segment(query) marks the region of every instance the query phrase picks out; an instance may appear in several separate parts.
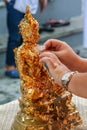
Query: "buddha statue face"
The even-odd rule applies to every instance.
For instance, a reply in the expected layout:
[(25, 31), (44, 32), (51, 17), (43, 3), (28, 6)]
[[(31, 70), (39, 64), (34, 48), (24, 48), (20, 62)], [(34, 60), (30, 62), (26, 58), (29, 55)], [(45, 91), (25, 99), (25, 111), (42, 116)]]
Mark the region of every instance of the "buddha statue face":
[(23, 40), (23, 42), (27, 42), (36, 43), (38, 41), (39, 37), (39, 32), (38, 34), (39, 30), (39, 26), (37, 20), (35, 20), (29, 12), (29, 7), (26, 8), (26, 13), (24, 19), (22, 19), (19, 25), (20, 32), (22, 36)]

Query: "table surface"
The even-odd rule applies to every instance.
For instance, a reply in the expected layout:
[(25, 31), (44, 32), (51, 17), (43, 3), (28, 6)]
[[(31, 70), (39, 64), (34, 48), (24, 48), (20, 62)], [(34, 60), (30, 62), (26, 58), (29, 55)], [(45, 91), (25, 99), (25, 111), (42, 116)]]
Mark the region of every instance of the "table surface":
[[(14, 117), (18, 111), (19, 109), (19, 104), (18, 100), (15, 100), (11, 102), (3, 105), (0, 105), (0, 130), (11, 130), (11, 126), (14, 119)], [(83, 124), (80, 126), (74, 129), (75, 130), (87, 130), (87, 99), (81, 98), (74, 95), (72, 99), (72, 101), (76, 104), (77, 108), (80, 113), (81, 117), (83, 121)]]

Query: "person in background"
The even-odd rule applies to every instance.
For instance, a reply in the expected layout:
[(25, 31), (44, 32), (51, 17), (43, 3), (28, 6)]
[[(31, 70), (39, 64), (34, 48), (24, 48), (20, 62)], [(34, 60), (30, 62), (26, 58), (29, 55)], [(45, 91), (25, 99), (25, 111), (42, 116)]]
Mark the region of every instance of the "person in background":
[(46, 41), (44, 45), (45, 47), (44, 49), (40, 51), (40, 61), (46, 63), (47, 66), (52, 77), (54, 78), (55, 82), (63, 86), (63, 87), (67, 87), (65, 88), (70, 91), (76, 95), (82, 97), (87, 98), (87, 59), (85, 58), (83, 58), (76, 54), (70, 46), (65, 42), (55, 39), (48, 39), (50, 40)]
[(6, 68), (5, 75), (11, 78), (19, 78), (18, 71), (17, 72), (15, 62), (14, 55), (14, 51), (13, 53), (14, 48), (18, 47), (22, 42), (22, 39), (20, 34), (19, 33), (18, 25), (21, 20), (24, 16), (26, 8), (26, 5), (29, 5), (30, 6), (30, 10), (32, 14), (35, 14), (38, 8), (39, 3), (40, 1), (40, 8), (41, 12), (44, 10), (47, 4), (47, 0), (4, 0), (5, 4), (6, 4), (7, 14), (7, 20), (8, 36), (9, 34), (8, 39), (7, 49), (6, 56)]

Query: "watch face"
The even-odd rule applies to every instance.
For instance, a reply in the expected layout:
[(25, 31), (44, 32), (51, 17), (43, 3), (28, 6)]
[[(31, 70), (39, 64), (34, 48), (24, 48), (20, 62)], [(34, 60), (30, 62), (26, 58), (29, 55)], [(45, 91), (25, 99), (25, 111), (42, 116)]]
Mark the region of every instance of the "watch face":
[(68, 84), (70, 80), (70, 78), (73, 73), (74, 72), (68, 72), (64, 74), (61, 80), (62, 85), (64, 85), (66, 87)]
[(69, 77), (70, 75), (71, 74), (67, 73), (62, 77), (62, 80), (66, 80), (69, 81)]

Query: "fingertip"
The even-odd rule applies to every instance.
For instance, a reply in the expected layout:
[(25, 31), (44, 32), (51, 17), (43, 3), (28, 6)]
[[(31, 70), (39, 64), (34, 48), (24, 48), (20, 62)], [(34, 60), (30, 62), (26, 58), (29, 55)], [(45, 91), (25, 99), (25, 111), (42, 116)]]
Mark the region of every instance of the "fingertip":
[(43, 45), (39, 45), (39, 55), (43, 52), (45, 51), (45, 46)]
[(51, 44), (51, 39), (48, 39), (44, 44), (46, 50), (50, 48)]

